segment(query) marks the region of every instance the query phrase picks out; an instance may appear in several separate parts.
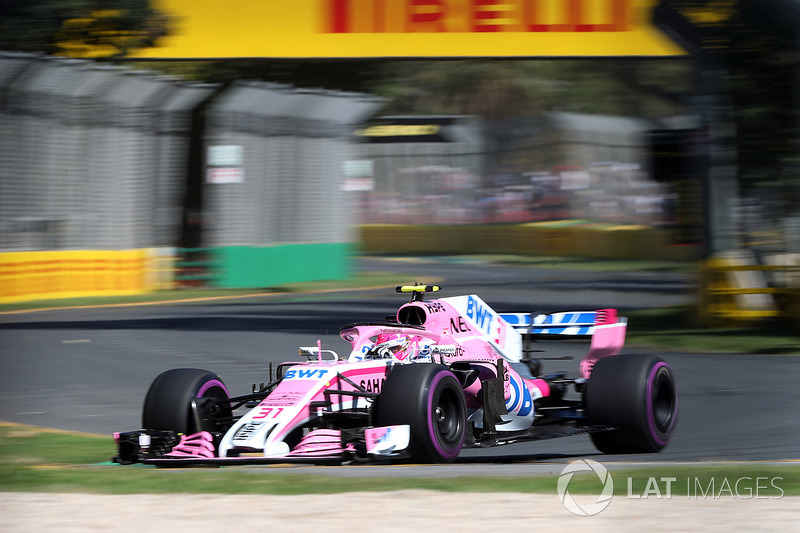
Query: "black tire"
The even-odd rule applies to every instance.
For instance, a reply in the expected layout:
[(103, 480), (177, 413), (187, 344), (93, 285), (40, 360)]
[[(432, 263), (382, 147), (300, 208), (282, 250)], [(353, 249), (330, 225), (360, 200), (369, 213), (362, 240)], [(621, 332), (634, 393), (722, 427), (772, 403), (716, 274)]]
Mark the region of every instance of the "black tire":
[[(206, 370), (191, 368), (180, 368), (166, 371), (155, 378), (146, 394), (142, 414), (142, 425), (144, 429), (159, 430), (171, 430), (177, 433), (190, 434), (203, 430), (213, 430), (209, 427), (199, 428), (193, 419), (191, 401), (200, 398), (214, 398), (220, 400), (229, 398), (228, 392), (220, 377), (216, 374)], [(220, 409), (220, 416), (231, 416), (230, 405), (221, 404)]]
[(616, 430), (592, 433), (590, 437), (599, 451), (610, 454), (657, 452), (664, 448), (671, 440), (678, 416), (678, 396), (673, 372), (664, 360), (654, 355), (623, 354), (600, 359), (593, 368), (584, 393), (585, 412), (588, 424), (614, 426)]
[(374, 409), (373, 416), (376, 426), (400, 425), (407, 424), (411, 429), (409, 451), (413, 459), (424, 462), (452, 462), (458, 455), (463, 445), (466, 431), (466, 405), (462, 388), (456, 376), (443, 365), (423, 363), (396, 366), (388, 375)]

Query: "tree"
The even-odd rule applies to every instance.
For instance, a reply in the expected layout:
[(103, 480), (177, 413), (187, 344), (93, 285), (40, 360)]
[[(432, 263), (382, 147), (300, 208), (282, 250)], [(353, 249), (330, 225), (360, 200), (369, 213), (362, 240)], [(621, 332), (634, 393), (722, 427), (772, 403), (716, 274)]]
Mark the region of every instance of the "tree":
[(138, 49), (154, 46), (156, 40), (169, 32), (170, 16), (151, 7), (150, 0), (3, 0), (0, 4), (0, 50), (26, 52), (40, 52), (51, 55), (92, 58), (121, 58)]
[(599, 59), (532, 60), (519, 59), (507, 60), (482, 59), (445, 61), (399, 61), (392, 64), (391, 76), (372, 89), (374, 93), (389, 98), (386, 113), (423, 114), (472, 114), (495, 120), (534, 115), (539, 113), (565, 111), (583, 113), (643, 117), (661, 116), (684, 113), (691, 86), (690, 65), (686, 60)]
[(780, 189), (779, 194), (790, 210), (800, 203), (798, 157), (800, 153), (800, 109), (798, 97), (800, 82), (800, 4), (795, 0), (663, 0), (656, 12), (656, 20), (661, 19), (694, 55), (700, 69), (712, 69), (717, 75), (713, 87), (700, 87), (707, 92), (715, 92), (714, 97), (728, 105), (735, 127), (740, 189), (744, 190), (765, 187)]

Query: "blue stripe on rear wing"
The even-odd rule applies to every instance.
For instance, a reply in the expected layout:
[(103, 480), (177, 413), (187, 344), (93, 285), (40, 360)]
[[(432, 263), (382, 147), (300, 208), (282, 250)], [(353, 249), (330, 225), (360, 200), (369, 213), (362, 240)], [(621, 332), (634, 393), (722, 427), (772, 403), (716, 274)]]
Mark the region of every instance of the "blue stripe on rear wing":
[[(555, 335), (588, 336), (594, 334), (594, 327), (598, 321), (598, 311), (574, 311), (535, 315), (528, 313), (516, 313), (500, 314), (501, 318), (511, 325), (516, 330), (524, 334)], [(625, 321), (621, 317), (620, 321)]]

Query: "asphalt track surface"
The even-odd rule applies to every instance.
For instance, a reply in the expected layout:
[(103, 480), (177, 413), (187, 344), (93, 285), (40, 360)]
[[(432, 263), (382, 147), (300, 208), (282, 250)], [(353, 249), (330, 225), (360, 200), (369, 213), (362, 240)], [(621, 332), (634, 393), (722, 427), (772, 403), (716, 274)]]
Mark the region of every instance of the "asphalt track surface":
[[(139, 429), (142, 400), (151, 380), (163, 370), (179, 367), (200, 367), (220, 373), (233, 394), (249, 392), (251, 384), (268, 381), (267, 364), (297, 359), (297, 346), (314, 345), (319, 338), (325, 347), (347, 354), (347, 344), (337, 337), (339, 326), (353, 321), (383, 320), (408, 298), (383, 288), (339, 292), (275, 295), (184, 304), (171, 303), (149, 306), (67, 309), (0, 315), (0, 421), (109, 435), (116, 431)], [(378, 468), (381, 475), (441, 476), (475, 474), (523, 474), (529, 471), (559, 471), (565, 463), (581, 456), (607, 462), (800, 461), (800, 356), (668, 353), (658, 352), (675, 371), (679, 390), (680, 416), (672, 443), (662, 453), (608, 456), (599, 454), (585, 435), (480, 450), (464, 449), (455, 465), (434, 467), (399, 465)], [(499, 312), (547, 312), (615, 307), (623, 311), (691, 302), (693, 281), (678, 274), (628, 272), (603, 273), (491, 266), (482, 263), (441, 260), (407, 260), (363, 259), (359, 263), (361, 270), (398, 272), (398, 283), (439, 281), (443, 296), (475, 293)], [(586, 341), (542, 342), (545, 373), (563, 370), (576, 376), (578, 362), (588, 346)], [(339, 467), (314, 470), (348, 475), (364, 475), (365, 468)], [(642, 352), (634, 347), (626, 347), (625, 352)]]

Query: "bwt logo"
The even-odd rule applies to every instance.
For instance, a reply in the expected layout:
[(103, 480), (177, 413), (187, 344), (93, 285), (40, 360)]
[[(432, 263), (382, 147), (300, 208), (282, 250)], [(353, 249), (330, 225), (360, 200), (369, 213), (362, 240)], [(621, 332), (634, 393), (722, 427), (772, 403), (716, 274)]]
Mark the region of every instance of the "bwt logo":
[(491, 341), (502, 350), (505, 349), (506, 341), (506, 323), (500, 316), (495, 314), (484, 302), (470, 295), (467, 300), (466, 316), (473, 321), (476, 326), (484, 333), (489, 336)]
[(478, 300), (470, 296), (467, 301), (467, 308), (466, 313), (469, 318), (473, 320), (480, 329), (487, 333), (490, 331), (492, 321), (494, 318), (492, 311), (486, 306), (481, 304)]
[[(601, 464), (588, 459), (582, 459), (568, 464), (561, 473), (558, 480), (557, 488), (559, 499), (566, 509), (579, 516), (592, 516), (600, 513), (609, 505), (613, 494), (614, 486), (612, 477), (605, 467)], [(576, 472), (594, 472), (600, 480), (603, 486), (600, 496), (592, 503), (578, 503), (569, 492), (568, 486)]]
[(299, 369), (297, 370), (289, 370), (285, 373), (284, 378), (287, 379), (322, 379), (327, 374), (327, 370), (321, 369)]

